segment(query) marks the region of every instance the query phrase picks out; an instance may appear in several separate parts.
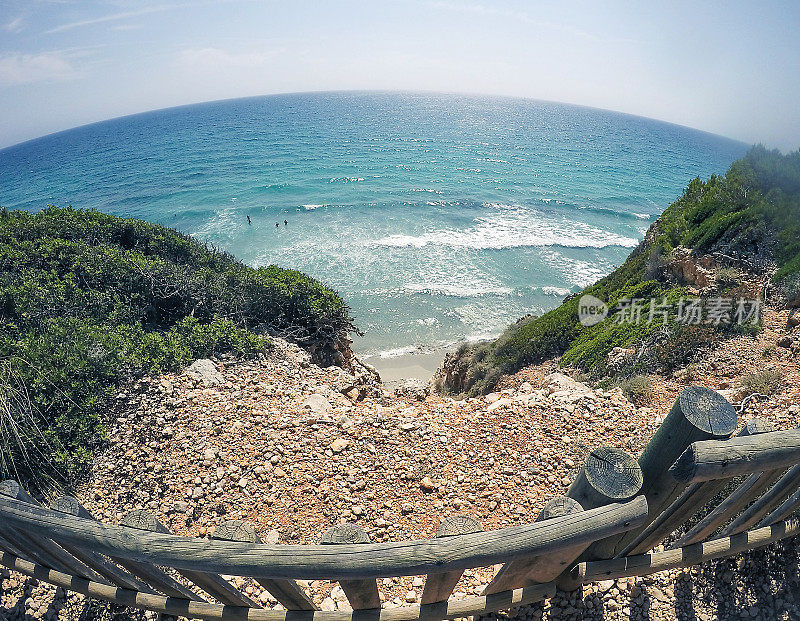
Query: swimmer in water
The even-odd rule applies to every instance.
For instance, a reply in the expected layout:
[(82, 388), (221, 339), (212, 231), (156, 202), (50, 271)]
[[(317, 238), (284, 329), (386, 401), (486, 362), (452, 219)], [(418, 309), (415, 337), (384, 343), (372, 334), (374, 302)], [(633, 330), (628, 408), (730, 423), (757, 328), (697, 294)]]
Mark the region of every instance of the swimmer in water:
[(279, 228), (279, 224), (277, 221), (275, 224), (276, 228)]
[(288, 221), (286, 220), (284, 220), (284, 225), (286, 226), (288, 225)]
[(252, 224), (251, 219), (249, 215), (247, 215), (247, 220), (249, 225), (251, 225)]

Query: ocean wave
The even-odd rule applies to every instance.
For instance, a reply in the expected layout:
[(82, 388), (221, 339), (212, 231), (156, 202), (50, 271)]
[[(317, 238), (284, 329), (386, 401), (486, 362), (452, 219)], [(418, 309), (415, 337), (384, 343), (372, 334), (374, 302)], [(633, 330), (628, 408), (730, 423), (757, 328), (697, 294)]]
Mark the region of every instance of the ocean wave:
[(536, 213), (517, 210), (495, 216), (477, 218), (473, 227), (465, 229), (443, 229), (426, 232), (418, 235), (393, 234), (371, 242), (376, 246), (401, 248), (405, 247), (420, 248), (430, 245), (464, 249), (483, 250), (528, 247), (545, 247), (556, 246), (576, 248), (603, 248), (615, 246), (634, 248), (638, 243), (637, 239), (618, 234), (583, 223), (554, 220)]
[(437, 295), (466, 298), (477, 297), (489, 295), (507, 295), (513, 292), (512, 288), (489, 284), (481, 284), (475, 283), (471, 285), (467, 284), (425, 283), (417, 283), (411, 282), (404, 285), (405, 289), (414, 293)]
[(338, 183), (336, 182), (344, 183), (363, 182), (365, 179), (362, 177), (334, 177), (329, 179), (329, 183)]
[(304, 204), (300, 206), (308, 211), (312, 211), (322, 207), (324, 206), (321, 204)]
[(569, 295), (572, 292), (571, 288), (558, 287), (554, 286), (542, 286), (541, 290), (545, 295), (549, 295), (561, 297)]

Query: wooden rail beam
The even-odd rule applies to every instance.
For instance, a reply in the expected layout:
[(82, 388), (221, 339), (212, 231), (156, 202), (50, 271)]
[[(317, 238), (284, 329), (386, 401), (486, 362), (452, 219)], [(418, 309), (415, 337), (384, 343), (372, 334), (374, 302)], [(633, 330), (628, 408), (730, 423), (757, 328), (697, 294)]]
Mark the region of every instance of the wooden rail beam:
[(287, 611), (231, 607), (218, 604), (140, 593), (82, 579), (35, 564), (7, 553), (1, 553), (0, 565), (34, 578), (86, 596), (128, 606), (181, 617), (205, 619), (209, 621), (436, 621), (442, 619), (460, 619), (531, 604), (552, 597), (555, 593), (555, 585), (551, 583), (485, 596), (476, 596), (428, 605), (413, 605), (387, 609), (363, 611)]
[(800, 462), (800, 428), (743, 437), (739, 437), (725, 441), (702, 441), (694, 443), (686, 449), (669, 469), (670, 473), (677, 482), (692, 483), (751, 474), (757, 472), (786, 468)]
[(646, 520), (647, 502), (643, 497), (542, 522), (453, 537), (369, 544), (331, 545), (275, 545), (217, 541), (177, 536), (104, 524), (55, 512), (0, 495), (0, 519), (12, 527), (23, 527), (28, 532), (89, 548), (106, 555), (171, 567), (232, 575), (293, 579), (321, 579), (334, 580), (417, 575), (498, 564), (512, 557), (553, 553), (564, 548), (589, 543), (640, 525)]

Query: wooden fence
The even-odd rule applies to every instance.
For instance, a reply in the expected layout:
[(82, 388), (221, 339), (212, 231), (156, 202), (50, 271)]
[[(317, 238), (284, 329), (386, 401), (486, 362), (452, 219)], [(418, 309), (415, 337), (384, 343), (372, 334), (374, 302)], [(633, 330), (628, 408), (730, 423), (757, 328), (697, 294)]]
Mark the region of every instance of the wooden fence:
[[(653, 573), (737, 554), (798, 533), (800, 522), (790, 517), (800, 506), (800, 429), (774, 432), (767, 422), (753, 419), (732, 439), (738, 421), (735, 410), (718, 392), (694, 386), (683, 391), (638, 460), (615, 448), (593, 449), (565, 495), (551, 499), (533, 523), (486, 532), (474, 517), (455, 516), (444, 519), (434, 539), (371, 544), (367, 532), (353, 524), (339, 524), (322, 535), (319, 545), (264, 545), (250, 524), (236, 520), (221, 523), (210, 539), (171, 535), (158, 519), (144, 510), (130, 511), (117, 526), (100, 523), (73, 497), (59, 497), (45, 508), (13, 481), (0, 482), (0, 563), (15, 571), (90, 597), (158, 612), (192, 618), (283, 621), (320, 619), (324, 621), (434, 619), (465, 617), (541, 601), (553, 595), (557, 585), (569, 590), (589, 581)], [(382, 609), (378, 578), (426, 575), (421, 604)], [(338, 581), (354, 611), (320, 611), (296, 581), (301, 579)], [(481, 596), (456, 598), (451, 594), (466, 568), (502, 565)], [(222, 576), (250, 577), (263, 586), (286, 610), (263, 609)], [(647, 552), (666, 540), (665, 551)]]

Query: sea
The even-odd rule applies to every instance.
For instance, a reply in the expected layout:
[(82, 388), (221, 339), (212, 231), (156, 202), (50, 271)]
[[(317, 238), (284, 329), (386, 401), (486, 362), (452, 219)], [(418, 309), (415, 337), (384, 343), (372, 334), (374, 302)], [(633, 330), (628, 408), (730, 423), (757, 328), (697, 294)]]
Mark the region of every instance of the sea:
[(0, 206), (37, 211), (49, 204), (87, 208), (167, 225), (228, 252), (252, 267), (274, 264), (303, 271), (330, 286), (346, 300), (363, 335), (354, 337), (354, 350), (368, 360), (435, 351), (459, 342), (489, 339), (523, 315), (543, 313), (621, 264), (660, 213), (678, 197), (691, 179), (722, 173), (749, 148), (741, 142), (665, 122), (598, 109), (530, 99), (449, 94), (380, 92), (330, 92), (266, 96), (206, 103), (154, 111), (79, 127), (0, 150)]

